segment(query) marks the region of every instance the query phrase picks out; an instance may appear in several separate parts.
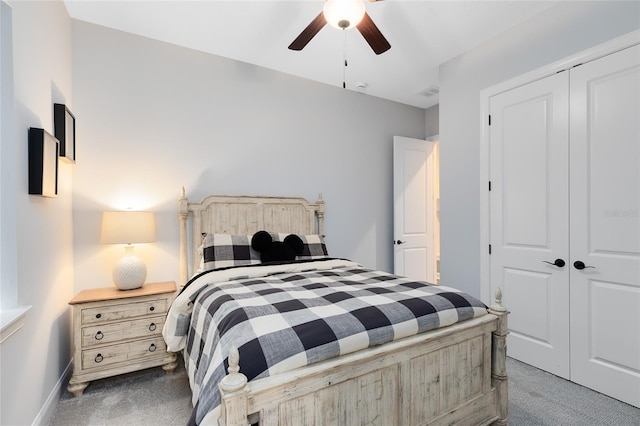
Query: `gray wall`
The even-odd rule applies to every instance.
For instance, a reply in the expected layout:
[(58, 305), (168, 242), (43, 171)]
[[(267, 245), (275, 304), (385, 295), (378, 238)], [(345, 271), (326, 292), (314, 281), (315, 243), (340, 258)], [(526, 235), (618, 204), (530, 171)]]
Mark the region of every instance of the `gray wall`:
[(31, 310), (27, 312), (23, 328), (1, 343), (2, 361), (0, 367), (0, 425), (26, 425), (47, 420), (50, 409), (54, 408), (65, 371), (70, 362), (70, 310), (67, 303), (73, 295), (72, 165), (62, 162), (59, 167), (59, 195), (56, 199), (28, 195), (27, 136), (29, 127), (41, 127), (53, 134), (53, 103), (72, 103), (71, 60), (71, 22), (62, 2), (13, 2), (1, 4), (2, 22), (2, 157), (0, 186), (2, 199), (2, 309), (31, 304)]
[(425, 115), (424, 110), (309, 81), (274, 71), (78, 21), (73, 21), (73, 57), (74, 113), (77, 119), (78, 161), (74, 168), (75, 289), (110, 285), (112, 265), (122, 253), (122, 248), (99, 244), (101, 212), (106, 209), (136, 208), (156, 211), (158, 242), (135, 247), (148, 266), (148, 281), (178, 279), (178, 234), (176, 200), (183, 184), (190, 199), (197, 200), (210, 193), (233, 194), (302, 196), (314, 202), (321, 191), (327, 206), (325, 233), (330, 255), (349, 258), (371, 267), (392, 271), (392, 140), (394, 135), (425, 138)]
[(425, 110), (425, 134), (427, 138), (434, 136), (439, 134), (439, 105), (435, 105)]
[(640, 28), (640, 2), (561, 2), (536, 17), (442, 65), (440, 69), (440, 137), (441, 219), (441, 282), (460, 288), (476, 296), (480, 296), (480, 240), (479, 208), (480, 202), (479, 164), (480, 126), (480, 91), (486, 88)]

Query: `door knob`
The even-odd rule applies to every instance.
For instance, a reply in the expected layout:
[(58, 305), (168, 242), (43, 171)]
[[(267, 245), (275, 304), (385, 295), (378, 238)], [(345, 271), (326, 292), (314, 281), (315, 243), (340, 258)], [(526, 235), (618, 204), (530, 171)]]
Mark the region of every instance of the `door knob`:
[(400, 240), (396, 240), (398, 241), (394, 241), (394, 244), (396, 244), (400, 245), (405, 243), (407, 241)]
[(566, 263), (565, 262), (563, 259), (557, 258), (554, 262), (544, 261), (543, 262), (548, 264), (557, 266), (558, 267), (564, 267)]
[(586, 268), (595, 268), (595, 266), (593, 266), (585, 265), (585, 263), (581, 261), (577, 261), (573, 264), (576, 269), (581, 270), (582, 270)]

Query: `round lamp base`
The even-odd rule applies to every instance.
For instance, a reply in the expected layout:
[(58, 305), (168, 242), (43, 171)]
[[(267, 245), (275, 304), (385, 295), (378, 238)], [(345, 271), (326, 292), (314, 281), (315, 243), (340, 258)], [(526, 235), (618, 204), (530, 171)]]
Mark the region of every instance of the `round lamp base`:
[(142, 260), (127, 250), (127, 253), (118, 261), (114, 267), (112, 276), (114, 283), (119, 290), (127, 290), (139, 288), (144, 284), (146, 278), (147, 272), (146, 266)]

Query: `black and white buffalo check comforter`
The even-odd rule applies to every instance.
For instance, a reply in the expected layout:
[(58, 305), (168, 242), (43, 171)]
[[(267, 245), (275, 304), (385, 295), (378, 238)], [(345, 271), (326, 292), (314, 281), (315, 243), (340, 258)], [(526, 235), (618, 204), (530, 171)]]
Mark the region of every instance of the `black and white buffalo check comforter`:
[(218, 383), (226, 373), (227, 357), (232, 344), (238, 348), (240, 355), (240, 369), (250, 380), (264, 377), (330, 358), (484, 315), (488, 312), (482, 302), (453, 288), (432, 285), (365, 268), (351, 261), (335, 259), (296, 262), (279, 265), (258, 265), (210, 271), (193, 278), (175, 300), (169, 312), (163, 332), (169, 351), (183, 351), (193, 396), (194, 411), (191, 422), (198, 424), (217, 415), (220, 398)]

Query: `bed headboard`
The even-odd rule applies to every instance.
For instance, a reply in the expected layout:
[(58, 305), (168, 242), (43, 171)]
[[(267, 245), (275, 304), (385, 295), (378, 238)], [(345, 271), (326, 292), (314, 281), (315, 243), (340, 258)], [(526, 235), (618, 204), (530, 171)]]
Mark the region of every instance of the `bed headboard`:
[[(198, 266), (199, 260), (197, 249), (201, 242), (202, 233), (222, 233), (240, 235), (250, 235), (260, 230), (266, 230), (271, 232), (292, 233), (303, 235), (314, 234), (324, 235), (323, 223), (325, 208), (321, 193), (315, 205), (300, 197), (242, 196), (212, 195), (205, 197), (199, 202), (190, 202), (186, 196), (184, 187), (178, 200), (178, 212), (180, 235), (180, 286), (184, 285)], [(189, 243), (191, 243), (192, 260), (189, 262)], [(189, 216), (191, 216), (191, 233), (188, 234)], [(192, 268), (190, 273), (189, 264)]]

